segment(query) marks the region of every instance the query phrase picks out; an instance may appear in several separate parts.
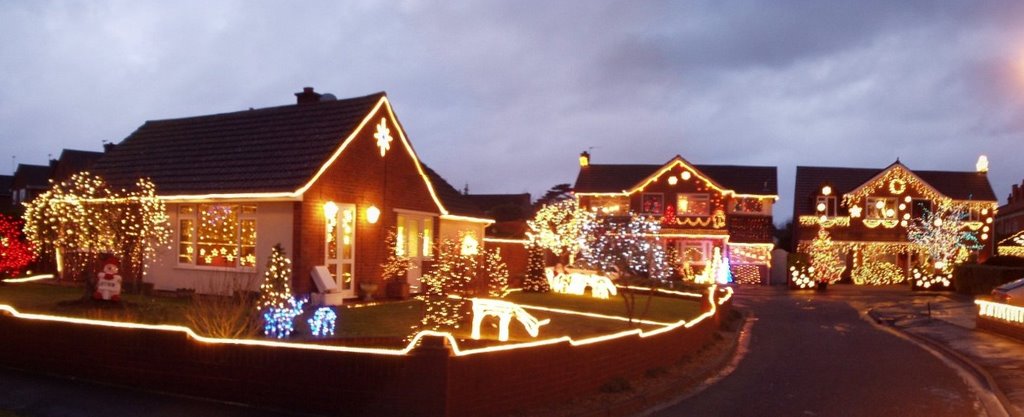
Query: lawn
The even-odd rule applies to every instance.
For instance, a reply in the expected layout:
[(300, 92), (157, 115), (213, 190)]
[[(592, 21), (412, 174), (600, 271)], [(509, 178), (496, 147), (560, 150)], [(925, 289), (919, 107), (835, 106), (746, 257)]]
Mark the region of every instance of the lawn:
[[(13, 304), (19, 311), (153, 324), (175, 324), (186, 325), (185, 313), (190, 307), (191, 300), (185, 298), (124, 294), (124, 305), (104, 307), (91, 302), (81, 303), (82, 288), (39, 283), (0, 285), (0, 304)], [(407, 339), (418, 330), (425, 303), (418, 299), (384, 302), (369, 305), (344, 305), (337, 308), (336, 337), (317, 340), (310, 335), (305, 321), (315, 309), (309, 305), (295, 323), (296, 330), (291, 340), (296, 341), (359, 346), (379, 346), (400, 347), (405, 345)], [(580, 339), (614, 333), (636, 328), (647, 330), (658, 328), (657, 324), (646, 324), (533, 308), (539, 307), (620, 317), (627, 317), (625, 302), (620, 296), (604, 300), (566, 294), (513, 292), (504, 299), (521, 305), (538, 320), (550, 319), (550, 323), (541, 327), (538, 338), (545, 339), (564, 336)], [(641, 319), (667, 323), (691, 319), (700, 314), (699, 300), (656, 296), (650, 298), (650, 305)], [(498, 318), (490, 317), (485, 319), (482, 330), (483, 341), (470, 340), (471, 318), (468, 313), (458, 328), (447, 328), (464, 346), (478, 346), (496, 343)], [(528, 335), (522, 325), (513, 319), (510, 329), (510, 341), (530, 341), (536, 339)], [(648, 297), (636, 296), (638, 314), (643, 309)]]
[(0, 284), (0, 304), (8, 304), (23, 312), (81, 317), (106, 320), (128, 321), (151, 324), (185, 324), (183, 313), (189, 302), (188, 299), (148, 296), (137, 294), (123, 294), (123, 305), (112, 304), (108, 306), (96, 303), (80, 303), (84, 290), (78, 286), (64, 286), (42, 283), (23, 283), (21, 284)]

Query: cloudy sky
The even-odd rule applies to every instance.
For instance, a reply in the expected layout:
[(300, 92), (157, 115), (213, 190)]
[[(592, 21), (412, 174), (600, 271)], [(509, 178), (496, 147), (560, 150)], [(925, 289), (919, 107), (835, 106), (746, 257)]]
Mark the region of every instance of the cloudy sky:
[(979, 153), (991, 159), (990, 179), (1001, 200), (1024, 175), (1024, 17), (1024, 4), (1018, 2), (912, 1), (810, 1), (605, 2), (591, 1), (488, 2), (354, 1), (298, 2), (245, 1), (98, 2), (0, 1), (0, 175), (13, 172), (12, 161), (41, 164), (64, 148), (99, 150), (103, 141), (120, 141), (145, 121), (290, 104), (303, 85), (344, 97), (386, 91), (422, 159), (460, 188), (467, 183), (473, 193), (531, 192), (536, 197), (553, 184), (575, 181), (577, 153), (590, 148), (595, 163), (663, 163), (678, 153), (694, 163), (778, 165), (782, 202), (775, 210), (778, 224), (789, 217), (796, 165), (884, 167), (898, 157), (912, 169), (972, 170)]

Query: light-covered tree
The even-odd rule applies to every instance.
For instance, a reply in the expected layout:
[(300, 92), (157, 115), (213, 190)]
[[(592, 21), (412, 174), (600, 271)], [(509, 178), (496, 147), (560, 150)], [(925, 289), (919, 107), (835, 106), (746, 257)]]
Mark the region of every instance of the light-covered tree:
[(970, 250), (975, 250), (981, 247), (975, 235), (967, 229), (965, 222), (968, 215), (965, 207), (948, 202), (940, 202), (934, 211), (926, 209), (920, 219), (916, 219), (907, 227), (908, 240), (918, 245), (927, 255), (934, 269), (944, 271), (949, 270), (956, 264), (966, 260), (966, 253)]
[(580, 208), (575, 199), (568, 199), (543, 206), (535, 215), (533, 219), (527, 221), (528, 230), (527, 235), (530, 243), (551, 251), (558, 256), (567, 254), (569, 258), (569, 263), (572, 264), (576, 256), (586, 243), (585, 230), (588, 224), (593, 222), (595, 218), (594, 213)]
[(523, 290), (529, 292), (549, 292), (551, 289), (546, 277), (545, 268), (544, 249), (537, 245), (531, 244), (527, 244), (527, 266), (526, 273), (523, 284)]
[(256, 304), (257, 311), (262, 311), (271, 308), (285, 308), (293, 297), (290, 282), (292, 274), (291, 260), (286, 257), (283, 248), (279, 242), (272, 249), (271, 255), (268, 259), (266, 268), (264, 281), (260, 284), (260, 294)]
[(487, 293), (489, 297), (496, 298), (502, 298), (507, 294), (508, 290), (509, 273), (507, 265), (503, 260), (500, 253), (500, 248), (486, 249), (483, 254), (483, 271), (487, 284)]
[(169, 246), (171, 230), (165, 205), (157, 196), (155, 185), (147, 179), (139, 179), (132, 190), (113, 190), (101, 177), (85, 172), (72, 176), (66, 181), (52, 185), (50, 189), (26, 204), (24, 232), (27, 238), (40, 253), (54, 253), (59, 269), (74, 275), (81, 275), (88, 271), (101, 253), (112, 253), (123, 260), (135, 282), (140, 282), (145, 274), (145, 263), (155, 255), (156, 249)]
[(650, 278), (665, 281), (671, 276), (672, 270), (660, 238), (661, 224), (657, 219), (633, 214), (628, 222), (614, 221), (608, 219), (589, 223), (586, 229), (586, 244), (583, 248), (583, 263), (588, 267), (604, 272), (616, 272), (632, 276)]

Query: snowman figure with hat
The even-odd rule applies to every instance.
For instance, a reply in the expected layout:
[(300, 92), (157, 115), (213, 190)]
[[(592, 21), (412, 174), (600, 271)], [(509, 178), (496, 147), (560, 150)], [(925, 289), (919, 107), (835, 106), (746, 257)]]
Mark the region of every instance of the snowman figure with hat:
[(111, 256), (105, 260), (101, 271), (97, 275), (96, 290), (92, 297), (97, 300), (103, 300), (119, 302), (121, 298), (122, 278), (119, 274), (119, 262), (118, 258)]

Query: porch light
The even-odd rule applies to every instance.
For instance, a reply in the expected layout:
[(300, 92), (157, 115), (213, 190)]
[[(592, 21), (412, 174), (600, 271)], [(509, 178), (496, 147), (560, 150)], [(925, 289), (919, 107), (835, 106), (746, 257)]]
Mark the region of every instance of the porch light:
[(832, 188), (829, 186), (827, 185), (822, 188), (822, 195), (827, 196), (831, 194), (832, 192)]
[(336, 203), (332, 201), (328, 201), (328, 202), (324, 204), (323, 209), (324, 215), (326, 220), (330, 221), (336, 218), (339, 208)]
[(372, 205), (366, 209), (366, 218), (369, 223), (374, 224), (379, 220), (381, 213), (380, 209), (374, 205)]

